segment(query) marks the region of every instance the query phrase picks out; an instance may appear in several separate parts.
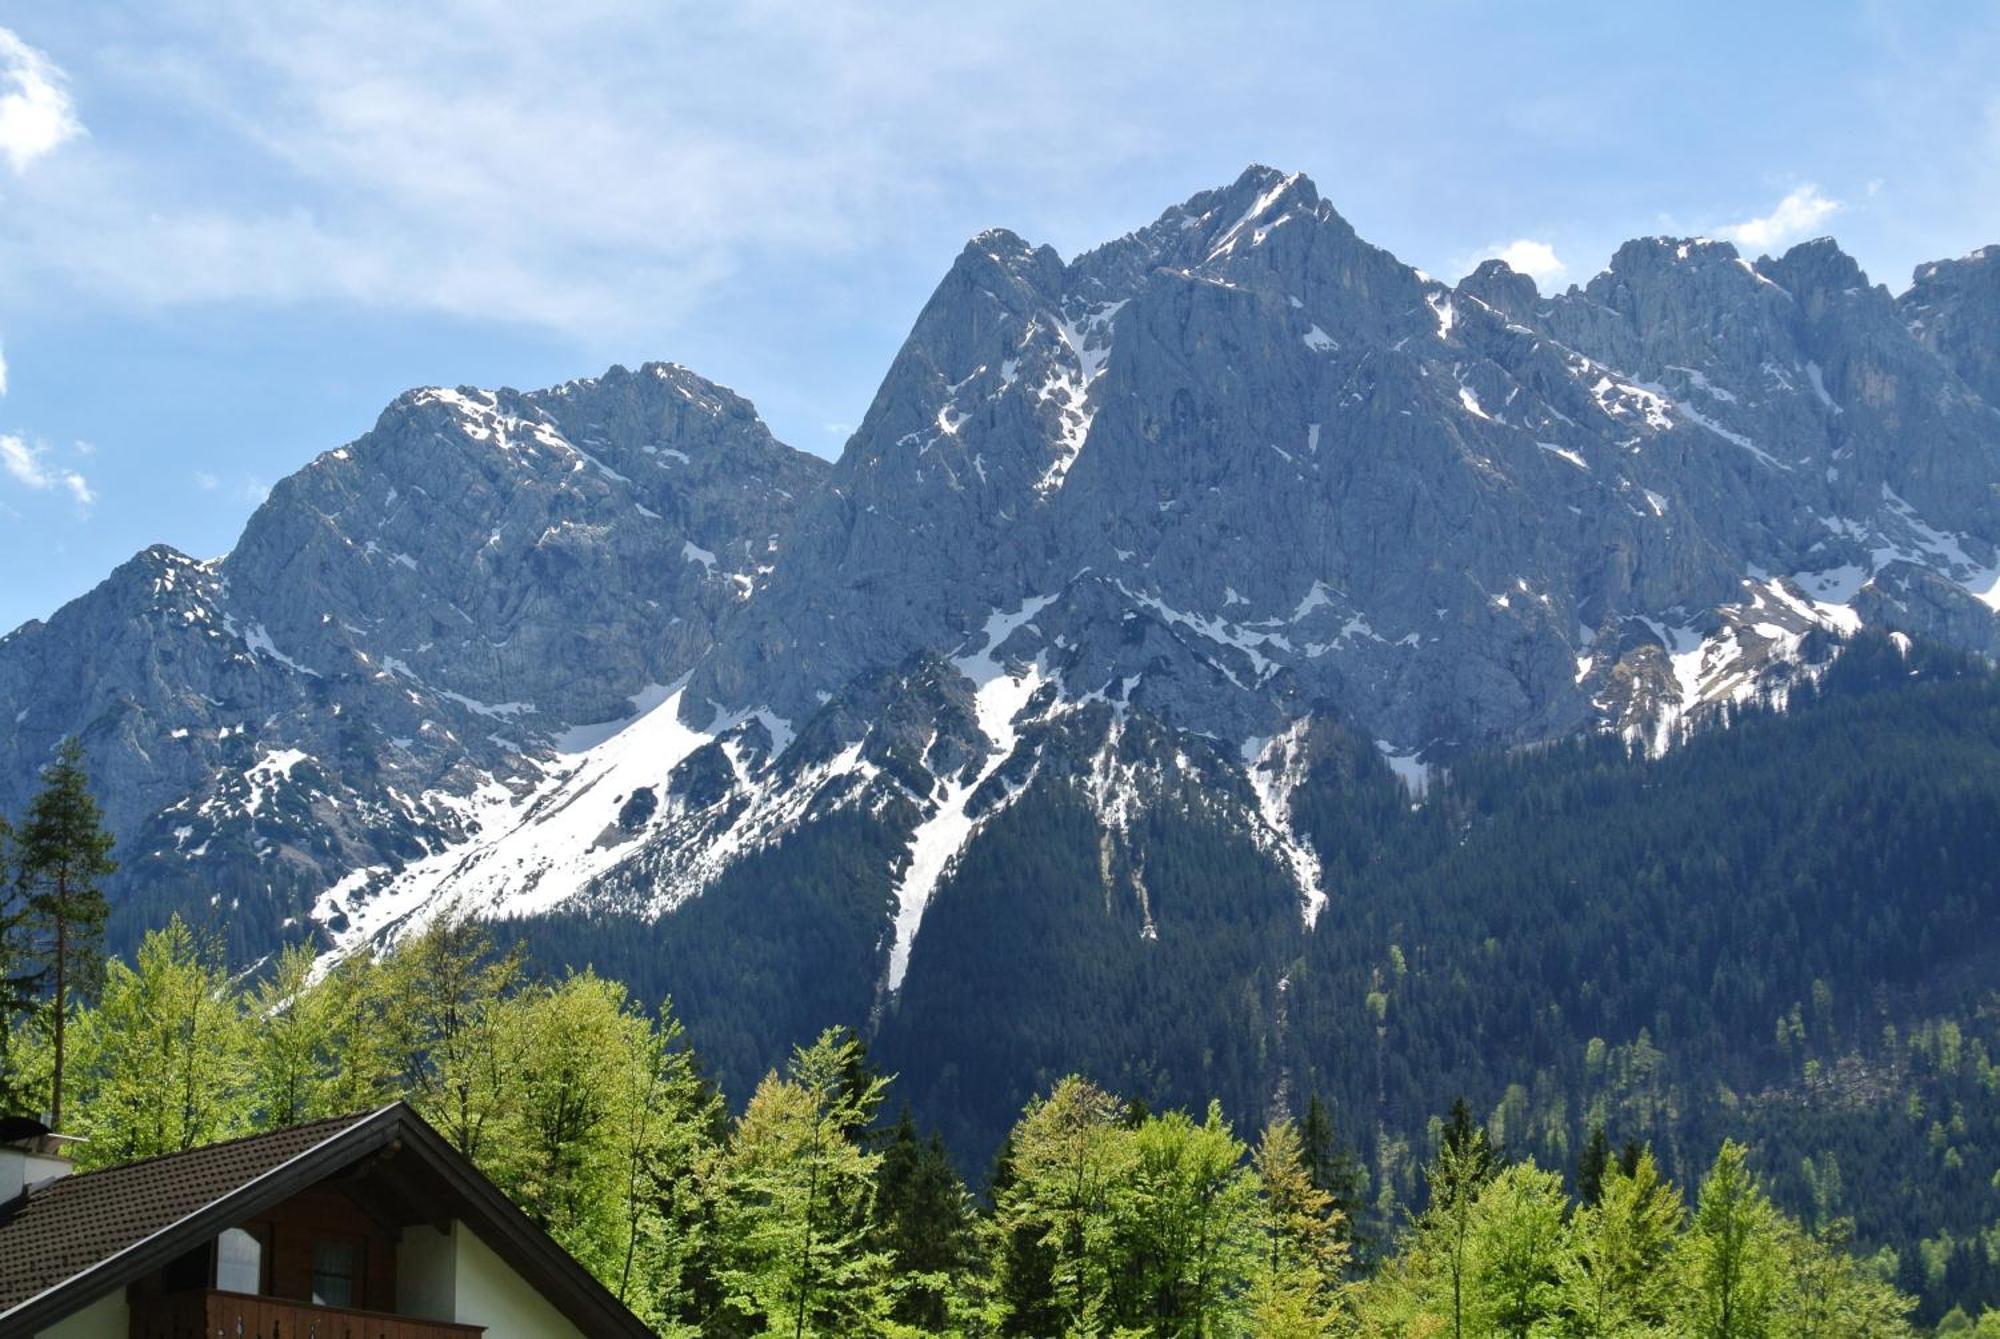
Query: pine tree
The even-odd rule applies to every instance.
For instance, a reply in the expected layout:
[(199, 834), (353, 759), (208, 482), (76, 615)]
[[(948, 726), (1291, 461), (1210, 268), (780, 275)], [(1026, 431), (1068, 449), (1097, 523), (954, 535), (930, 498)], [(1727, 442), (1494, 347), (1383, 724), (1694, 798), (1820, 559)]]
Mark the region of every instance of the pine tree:
[(112, 839), (102, 828), (98, 807), (89, 790), (81, 744), (72, 737), (60, 744), (55, 760), (42, 772), (43, 787), (33, 800), (18, 837), (17, 878), (25, 894), (26, 921), (32, 938), (29, 955), (47, 989), (52, 1049), (49, 1113), (51, 1127), (62, 1129), (67, 1063), (67, 1023), (72, 1004), (93, 990), (103, 970), (102, 943), (108, 909), (99, 883), (117, 869), (110, 857)]

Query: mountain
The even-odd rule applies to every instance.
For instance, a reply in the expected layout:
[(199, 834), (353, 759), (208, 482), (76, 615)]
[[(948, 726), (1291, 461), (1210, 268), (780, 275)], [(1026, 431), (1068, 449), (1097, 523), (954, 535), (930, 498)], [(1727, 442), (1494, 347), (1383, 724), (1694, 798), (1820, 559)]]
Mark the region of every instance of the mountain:
[[(1786, 699), (1824, 677), (1841, 638), (1876, 629), (1989, 657), (2000, 652), (2000, 439), (1991, 251), (1925, 268), (1899, 300), (1826, 239), (1753, 260), (1711, 239), (1635, 239), (1586, 284), (1549, 296), (1496, 260), (1448, 287), (1361, 239), (1305, 177), (1259, 167), (1072, 261), (1000, 229), (972, 239), (924, 306), (852, 440), (831, 466), (775, 443), (746, 402), (680, 368), (657, 364), (538, 392), (420, 389), (392, 404), (372, 431), (283, 482), (220, 561), (149, 549), (84, 598), (0, 641), (0, 809), (18, 809), (39, 761), (66, 732), (85, 737), (121, 843), (120, 921), (128, 932), (175, 909), (209, 908), (246, 960), (295, 935), (352, 946), (454, 903), (669, 987), (733, 1087), (828, 1022), (865, 1022), (892, 1054), (970, 999), (1008, 997), (1017, 1018), (1073, 1004), (1074, 979), (1020, 976), (1023, 926), (1090, 951), (1092, 982), (1140, 1018), (1193, 984), (1233, 1003), (1180, 1059), (1128, 1057), (1167, 1073), (1237, 1055), (1240, 1092), (1279, 1081), (1252, 1041), (1279, 1015), (1277, 981), (1380, 844), (1350, 813), (1399, 815), (1443, 774), (1501, 752), (1597, 733), (1663, 755), (1708, 721)], [(960, 1100), (930, 1074), (932, 1109)]]
[(2000, 645), (2000, 247), (1922, 267), (1898, 298), (1825, 238), (1754, 260), (1713, 239), (1638, 238), (1587, 283), (1550, 295), (1497, 260), (1446, 286), (1361, 239), (1305, 177), (1258, 167), (1071, 261), (1001, 229), (972, 238), (925, 305), (852, 440), (830, 465), (775, 442), (746, 400), (662, 363), (535, 392), (417, 389), (365, 433), (283, 481), (220, 560), (147, 549), (78, 601), (0, 642), (0, 812), (18, 813), (57, 740), (80, 734), (118, 841), (117, 941), (178, 911), (221, 929), (242, 964), (300, 937), (351, 949), (453, 905), (483, 915), (551, 968), (587, 961), (676, 1006), (725, 1089), (739, 1096), (795, 1042), (851, 1024), (963, 1156), (988, 1149), (1026, 1097), (1073, 1068), (1162, 1104), (1217, 1094), (1239, 1111), (1331, 1094), (1380, 1195), (1407, 1193), (1428, 1117), (1462, 1091), (1514, 1145), (1558, 1162), (1598, 1119), (1677, 1154), (1745, 1131), (1799, 1156), (1836, 1150), (1879, 1207), (1863, 1234), (1906, 1250), (1939, 1219), (1914, 1187), (1971, 1185), (1999, 1134), (1971, 1116), (1934, 1127), (1962, 1166), (1948, 1173), (1866, 1150), (1905, 1093), (1963, 1112), (1982, 1069), (1942, 1066), (1944, 1026), (1986, 1048), (1998, 958), (1990, 870), (2000, 762), (1992, 662)]
[(1328, 893), (1289, 799), (1322, 721), (1367, 738), (1412, 783), (1457, 756), (1609, 728), (1661, 751), (1704, 713), (1787, 691), (1809, 632), (1888, 626), (1990, 655), (2000, 644), (2000, 423), (1972, 385), (1920, 338), (1921, 324), (1827, 240), (1749, 262), (1724, 242), (1654, 238), (1627, 243), (1589, 284), (1549, 298), (1496, 261), (1447, 288), (1362, 241), (1304, 178), (1259, 168), (1070, 263), (1001, 230), (973, 239), (930, 299), (826, 485), (801, 504), (784, 559), (714, 649), (655, 713), (523, 804), (485, 817), (478, 840), (355, 891), (358, 914), (456, 898), (509, 915), (588, 907), (650, 919), (681, 908), (762, 928), (768, 918), (730, 910), (729, 879), (836, 814), (862, 813), (884, 839), (885, 862), (840, 900), (842, 1006), (879, 1008), (897, 992), (946, 869), (975, 857), (980, 832), (1036, 785), (1076, 789), (1097, 816), (1106, 889), (1146, 902), (1132, 822), (1151, 805), (1180, 810), (1188, 786), (1290, 883), (1293, 912), (1309, 924)]
[(1940, 261), (1917, 267), (1910, 287), (1897, 302), (1913, 335), (1991, 405), (2000, 401), (2000, 246), (1988, 246), (1957, 260)]
[(510, 795), (541, 779), (542, 757), (578, 725), (632, 712), (628, 699), (688, 672), (769, 572), (797, 502), (818, 488), (825, 463), (775, 442), (748, 402), (676, 366), (653, 364), (531, 394), (426, 388), (400, 397), (364, 435), (279, 483), (227, 557), (201, 562), (162, 546), (140, 553), (87, 595), (0, 640), (0, 710), (13, 727), (0, 738), (0, 812), (19, 812), (52, 745), (68, 733), (84, 738), (124, 868), (118, 884), (121, 922), (146, 923), (174, 909), (216, 907), (237, 953), (250, 958), (298, 930), (315, 899), (357, 867), (406, 862), (470, 837), (467, 817), (480, 796)]

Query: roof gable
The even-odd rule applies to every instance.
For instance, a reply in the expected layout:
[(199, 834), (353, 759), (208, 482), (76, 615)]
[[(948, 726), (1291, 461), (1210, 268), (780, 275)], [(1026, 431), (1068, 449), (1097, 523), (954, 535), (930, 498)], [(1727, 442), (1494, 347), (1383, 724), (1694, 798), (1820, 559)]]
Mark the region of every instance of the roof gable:
[(365, 1119), (366, 1115), (334, 1118), (49, 1182), (0, 1209), (0, 1314), (171, 1226)]
[(584, 1331), (594, 1335), (650, 1335), (649, 1330), (405, 1103), (399, 1102), (370, 1113), (334, 1118), (54, 1181), (0, 1207), (0, 1336), (30, 1333), (69, 1315), (222, 1231), (386, 1149), (416, 1158), (449, 1189), (452, 1210), (514, 1270)]

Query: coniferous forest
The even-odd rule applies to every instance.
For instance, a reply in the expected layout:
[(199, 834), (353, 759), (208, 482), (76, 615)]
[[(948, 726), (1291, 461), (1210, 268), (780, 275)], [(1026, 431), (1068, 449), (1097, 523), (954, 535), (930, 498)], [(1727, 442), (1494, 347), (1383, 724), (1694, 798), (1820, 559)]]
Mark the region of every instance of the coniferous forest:
[[(1459, 763), (1414, 805), (1363, 740), (1325, 756), (1301, 791), (1300, 810), (1337, 890), (1310, 937), (1258, 909), (1266, 871), (1197, 824), (1159, 824), (1156, 893), (1203, 927), (1139, 1002), (1092, 994), (1141, 939), (1063, 890), (1089, 815), (1031, 795), (996, 822), (997, 855), (957, 872), (925, 933), (952, 936), (1022, 935), (990, 953), (1017, 966), (979, 1015), (960, 1015), (913, 970), (900, 1011), (812, 1027), (853, 1004), (827, 982), (785, 1004), (754, 982), (758, 961), (687, 933), (656, 960), (630, 925), (437, 923), (386, 955), (323, 964), (298, 947), (239, 976), (213, 930), (175, 919), (107, 959), (99, 882), (110, 867), (78, 752), (65, 751), (7, 842), (5, 1099), (16, 1109), (57, 1110), (98, 1166), (405, 1097), (663, 1334), (1854, 1335), (1993, 1332), (2000, 1324), (2000, 944), (2000, 680), (1977, 661), (1863, 637), (1778, 712), (1755, 708), (1653, 760), (1608, 737)], [(1037, 889), (1039, 914), (1011, 922), (981, 909), (1003, 889)], [(824, 869), (794, 851), (800, 897), (839, 879), (833, 832)]]

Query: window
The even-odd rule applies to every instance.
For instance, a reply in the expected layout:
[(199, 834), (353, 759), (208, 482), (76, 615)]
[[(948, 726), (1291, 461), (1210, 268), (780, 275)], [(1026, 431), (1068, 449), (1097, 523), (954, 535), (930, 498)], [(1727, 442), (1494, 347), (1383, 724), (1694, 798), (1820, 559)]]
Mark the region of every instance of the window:
[(313, 1256), (312, 1300), (315, 1305), (349, 1308), (355, 1304), (358, 1251), (352, 1240), (319, 1240), (314, 1243)]
[(225, 1230), (216, 1240), (216, 1285), (217, 1290), (247, 1294), (258, 1294), (262, 1288), (263, 1243), (259, 1236), (248, 1229), (238, 1227)]

